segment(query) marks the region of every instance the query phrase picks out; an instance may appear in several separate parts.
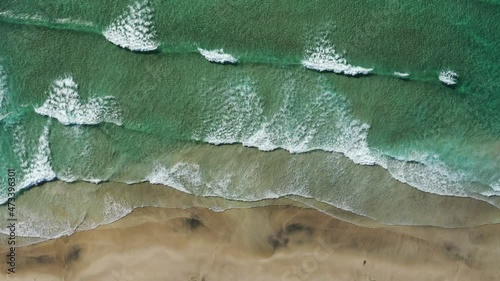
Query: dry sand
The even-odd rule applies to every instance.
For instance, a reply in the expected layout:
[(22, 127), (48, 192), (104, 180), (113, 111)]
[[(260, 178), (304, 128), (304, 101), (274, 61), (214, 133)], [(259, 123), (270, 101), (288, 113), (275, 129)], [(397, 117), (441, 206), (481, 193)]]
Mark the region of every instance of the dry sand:
[[(468, 280), (473, 281), (500, 280), (500, 225), (491, 225), (462, 229), (448, 229), (429, 227), (386, 227), (368, 228), (341, 221), (314, 210), (288, 206), (268, 206), (244, 209), (234, 209), (219, 213), (203, 208), (179, 209), (157, 208), (139, 208), (120, 220), (96, 229), (17, 249), (17, 273), (6, 275), (6, 263), (2, 267), (1, 280), (43, 281), (47, 280), (88, 281), (136, 280), (147, 281), (183, 280), (190, 281), (281, 280), (285, 281), (314, 280), (387, 281), (391, 280), (446, 281)], [(6, 254), (4, 246), (0, 250), (2, 255)]]

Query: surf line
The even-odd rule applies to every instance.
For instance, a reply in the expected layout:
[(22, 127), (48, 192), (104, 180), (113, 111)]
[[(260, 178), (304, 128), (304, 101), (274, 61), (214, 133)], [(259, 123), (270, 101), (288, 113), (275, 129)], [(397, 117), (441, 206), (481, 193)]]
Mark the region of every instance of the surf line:
[(16, 173), (15, 169), (7, 169), (8, 189), (8, 197), (7, 204), (8, 212), (7, 227), (5, 228), (9, 230), (9, 236), (7, 240), (7, 243), (9, 247), (9, 251), (6, 257), (6, 262), (8, 265), (7, 274), (16, 273), (16, 225), (17, 221), (16, 214), (15, 198), (16, 182)]

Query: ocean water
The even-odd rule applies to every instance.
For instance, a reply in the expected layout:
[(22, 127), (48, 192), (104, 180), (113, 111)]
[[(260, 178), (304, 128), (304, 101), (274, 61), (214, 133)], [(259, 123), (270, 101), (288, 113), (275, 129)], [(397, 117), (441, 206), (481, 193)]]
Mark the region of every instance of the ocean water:
[[(382, 210), (389, 201), (410, 200), (399, 192), (403, 183), (423, 192), (446, 196), (469, 197), (500, 207), (500, 41), (498, 16), (500, 7), (496, 1), (355, 1), (240, 1), (236, 0), (184, 1), (119, 1), (3, 0), (0, 4), (0, 169), (15, 168), (18, 172), (18, 191), (52, 180), (99, 182), (108, 181), (132, 184), (146, 181), (167, 186), (199, 196), (216, 196), (232, 200), (251, 201), (288, 196), (308, 198), (386, 223), (401, 224), (424, 224), (417, 215), (394, 218)], [(0, 202), (7, 199), (6, 178), (1, 176)], [(457, 75), (450, 80), (440, 80), (440, 74), (448, 71)]]

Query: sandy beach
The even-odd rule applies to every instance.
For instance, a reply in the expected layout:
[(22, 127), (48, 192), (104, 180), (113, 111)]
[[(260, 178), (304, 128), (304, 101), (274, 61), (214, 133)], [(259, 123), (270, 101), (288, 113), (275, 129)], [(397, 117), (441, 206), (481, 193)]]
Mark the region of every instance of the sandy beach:
[[(262, 207), (234, 209), (218, 212), (202, 208), (179, 209), (161, 208), (139, 208), (120, 220), (91, 230), (17, 249), (17, 273), (6, 275), (6, 263), (2, 265), (2, 280), (35, 280), (39, 281), (66, 280), (76, 281), (123, 280), (184, 280), (188, 281), (233, 280), (364, 280), (368, 281), (395, 280), (454, 280), (500, 280), (500, 270), (497, 265), (500, 258), (500, 224), (460, 229), (447, 229), (432, 227), (364, 227), (341, 221), (311, 209), (288, 206), (266, 206)], [(7, 250), (3, 246), (1, 254), (5, 255)]]

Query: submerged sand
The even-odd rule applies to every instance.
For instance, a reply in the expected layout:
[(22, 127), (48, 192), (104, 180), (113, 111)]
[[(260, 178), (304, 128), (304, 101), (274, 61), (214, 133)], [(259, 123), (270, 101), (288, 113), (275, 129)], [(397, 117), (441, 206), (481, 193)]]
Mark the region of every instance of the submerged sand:
[[(431, 227), (390, 226), (368, 227), (360, 226), (339, 220), (312, 209), (289, 206), (264, 206), (252, 208), (233, 209), (222, 212), (215, 212), (205, 208), (176, 209), (168, 208), (138, 208), (130, 214), (114, 223), (53, 240), (17, 249), (17, 274), (5, 275), (6, 265), (2, 265), (0, 280), (60, 280), (81, 281), (140, 280), (145, 281), (184, 280), (188, 281), (281, 280), (362, 280), (371, 281), (394, 280), (417, 281), (500, 280), (500, 269), (497, 264), (500, 259), (500, 225), (488, 225), (470, 228), (450, 229)], [(5, 255), (4, 246), (0, 254)]]

